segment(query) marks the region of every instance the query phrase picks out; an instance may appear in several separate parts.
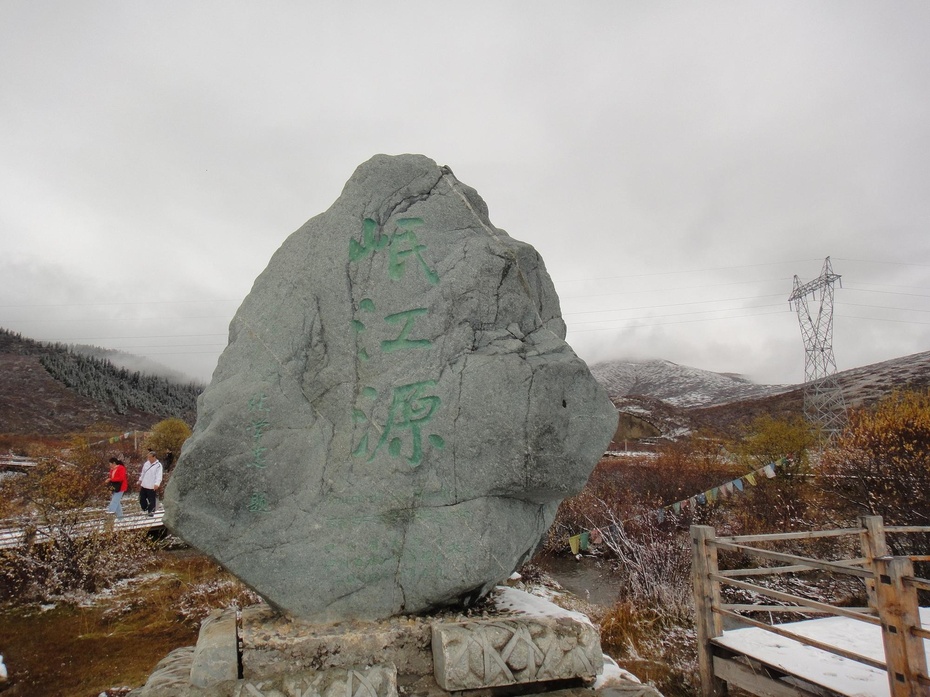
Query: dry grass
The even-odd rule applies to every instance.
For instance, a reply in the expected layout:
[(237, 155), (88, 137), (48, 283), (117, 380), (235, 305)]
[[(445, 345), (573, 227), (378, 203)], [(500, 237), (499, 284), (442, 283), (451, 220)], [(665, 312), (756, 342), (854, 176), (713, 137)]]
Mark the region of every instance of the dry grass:
[(96, 697), (105, 691), (111, 696), (125, 693), (120, 688), (141, 686), (157, 663), (174, 648), (195, 644), (201, 619), (213, 608), (255, 603), (255, 596), (210, 560), (187, 550), (157, 552), (156, 571), (122, 582), (111, 591), (88, 598), (82, 603), (60, 602), (52, 606), (6, 604), (0, 608), (0, 651), (11, 678), (0, 690), (3, 697), (21, 697), (36, 695), (47, 697)]

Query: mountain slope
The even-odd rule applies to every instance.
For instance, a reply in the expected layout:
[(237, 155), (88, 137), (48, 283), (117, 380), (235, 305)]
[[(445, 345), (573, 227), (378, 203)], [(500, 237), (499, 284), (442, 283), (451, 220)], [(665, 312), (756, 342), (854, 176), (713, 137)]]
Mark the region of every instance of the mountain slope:
[(115, 367), (107, 358), (89, 356), (68, 346), (38, 342), (0, 328), (0, 434), (15, 435), (62, 436), (93, 427), (108, 430), (145, 430), (164, 418), (175, 416), (194, 423), (197, 397), (204, 387), (191, 382), (180, 384), (158, 377)]
[(676, 364), (665, 360), (644, 360), (640, 361), (614, 361), (596, 364), (590, 368), (593, 376), (605, 387), (612, 398), (640, 395), (658, 399), (674, 406), (685, 408), (712, 405), (766, 396), (789, 390), (790, 386), (759, 385), (739, 375), (718, 373)]
[[(630, 411), (658, 428), (666, 439), (672, 439), (686, 432), (702, 429), (735, 438), (755, 418), (765, 415), (780, 418), (802, 415), (804, 385), (782, 386), (745, 385), (743, 380), (659, 361), (645, 361), (650, 364), (645, 373), (650, 379), (634, 381), (630, 376), (641, 375), (639, 366), (598, 371), (604, 376), (604, 385), (611, 394), (627, 389), (627, 393), (613, 398), (621, 412)], [(930, 352), (923, 352), (836, 373), (836, 380), (842, 390), (847, 408), (857, 408), (869, 405), (898, 389), (927, 389), (930, 385)], [(706, 385), (699, 379), (706, 374)], [(636, 389), (645, 390), (637, 397)], [(670, 396), (663, 400), (661, 394)]]
[(52, 377), (41, 363), (39, 356), (0, 354), (0, 374), (2, 381), (0, 392), (0, 434), (18, 435), (59, 436), (85, 430), (92, 427), (107, 425), (117, 431), (147, 430), (164, 417), (133, 410), (118, 415), (112, 407), (76, 393)]
[(927, 351), (836, 373), (837, 380), (844, 394), (844, 398), (848, 407), (856, 407), (869, 404), (897, 389), (925, 389), (930, 386), (930, 351)]

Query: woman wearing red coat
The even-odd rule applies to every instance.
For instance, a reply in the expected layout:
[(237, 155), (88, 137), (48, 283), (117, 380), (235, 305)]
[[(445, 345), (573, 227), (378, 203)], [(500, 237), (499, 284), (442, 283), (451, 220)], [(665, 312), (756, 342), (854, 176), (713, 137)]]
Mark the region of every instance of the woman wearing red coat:
[(110, 465), (110, 470), (108, 484), (112, 492), (111, 499), (106, 511), (109, 514), (115, 514), (117, 519), (123, 519), (123, 512), (121, 504), (121, 499), (128, 486), (128, 480), (126, 470), (122, 461), (114, 456), (109, 459)]

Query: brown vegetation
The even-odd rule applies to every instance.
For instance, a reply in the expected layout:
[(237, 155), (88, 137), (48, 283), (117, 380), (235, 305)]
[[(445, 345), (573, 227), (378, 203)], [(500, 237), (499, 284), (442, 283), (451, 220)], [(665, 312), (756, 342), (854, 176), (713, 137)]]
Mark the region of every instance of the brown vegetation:
[[(695, 642), (692, 623), (689, 525), (712, 524), (722, 535), (856, 526), (857, 515), (883, 514), (889, 524), (927, 524), (930, 511), (930, 392), (895, 393), (870, 407), (852, 411), (847, 429), (835, 443), (821, 447), (816, 433), (798, 418), (777, 419), (764, 415), (752, 421), (738, 439), (721, 439), (705, 436), (658, 448), (656, 455), (602, 459), (582, 493), (564, 501), (545, 545), (548, 553), (568, 552), (567, 536), (597, 527), (604, 540), (595, 551), (611, 559), (622, 591), (616, 605), (598, 614), (604, 648), (625, 668), (654, 684), (668, 697), (689, 697), (698, 693)], [(740, 495), (712, 501), (674, 513), (664, 507), (710, 489), (776, 459), (778, 453), (793, 455), (778, 465), (776, 478), (760, 478)], [(793, 542), (793, 553), (809, 556), (855, 556), (850, 549), (818, 549), (833, 542), (823, 540)], [(837, 586), (826, 579), (825, 590), (849, 603), (864, 603), (864, 589), (854, 584)], [(915, 548), (900, 553), (927, 553), (930, 540), (914, 539)], [(787, 575), (780, 582), (807, 588), (807, 581)], [(749, 560), (727, 558), (728, 568), (739, 568)]]
[(0, 605), (0, 650), (11, 677), (0, 689), (4, 697), (23, 697), (40, 694), (44, 697), (95, 697), (105, 692), (110, 695), (125, 694), (125, 688), (142, 686), (157, 662), (174, 649), (195, 644), (200, 622), (211, 608), (248, 605), (257, 601), (257, 597), (207, 558), (188, 550), (153, 549), (150, 573), (130, 578), (112, 588), (110, 593), (42, 604), (10, 602)]

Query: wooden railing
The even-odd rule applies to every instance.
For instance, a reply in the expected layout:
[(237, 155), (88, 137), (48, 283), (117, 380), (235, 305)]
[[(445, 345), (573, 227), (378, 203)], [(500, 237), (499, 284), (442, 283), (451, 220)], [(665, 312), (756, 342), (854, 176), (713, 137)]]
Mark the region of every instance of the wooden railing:
[[(755, 627), (887, 672), (890, 696), (895, 697), (928, 697), (930, 687), (924, 643), (930, 633), (921, 626), (917, 590), (930, 591), (930, 580), (914, 577), (913, 561), (929, 561), (930, 556), (889, 556), (886, 534), (930, 533), (930, 526), (884, 526), (880, 516), (863, 516), (859, 528), (794, 533), (716, 537), (714, 528), (707, 526), (692, 525), (693, 557), (692, 573), (700, 672), (703, 694), (708, 697), (726, 694), (727, 683), (758, 695), (800, 695), (811, 694), (776, 675), (760, 670), (747, 670), (745, 660), (738, 660), (714, 641), (723, 636), (724, 617), (734, 624)], [(885, 661), (880, 661), (791, 632), (789, 627), (745, 616), (744, 612), (763, 613), (824, 614), (844, 617), (881, 627)], [(754, 577), (811, 571), (855, 577), (864, 583), (869, 607), (856, 608), (843, 607), (753, 583)], [(858, 535), (861, 557), (836, 561), (823, 560), (775, 551), (757, 546), (762, 543), (809, 540)], [(731, 551), (762, 560), (770, 566), (725, 570), (718, 569), (719, 551)], [(775, 601), (781, 604), (740, 604), (723, 602), (721, 587), (739, 588)]]
[(35, 468), (38, 464), (35, 460), (28, 458), (10, 454), (8, 455), (0, 455), (0, 471), (28, 471)]
[[(110, 530), (129, 530), (156, 529), (162, 527), (163, 510), (159, 508), (152, 517), (139, 513), (126, 513), (122, 519), (118, 521), (98, 510), (81, 512), (68, 526), (70, 533), (79, 536)], [(30, 521), (20, 521), (0, 520), (0, 550), (13, 548), (30, 543), (46, 543), (55, 537), (56, 524)]]

